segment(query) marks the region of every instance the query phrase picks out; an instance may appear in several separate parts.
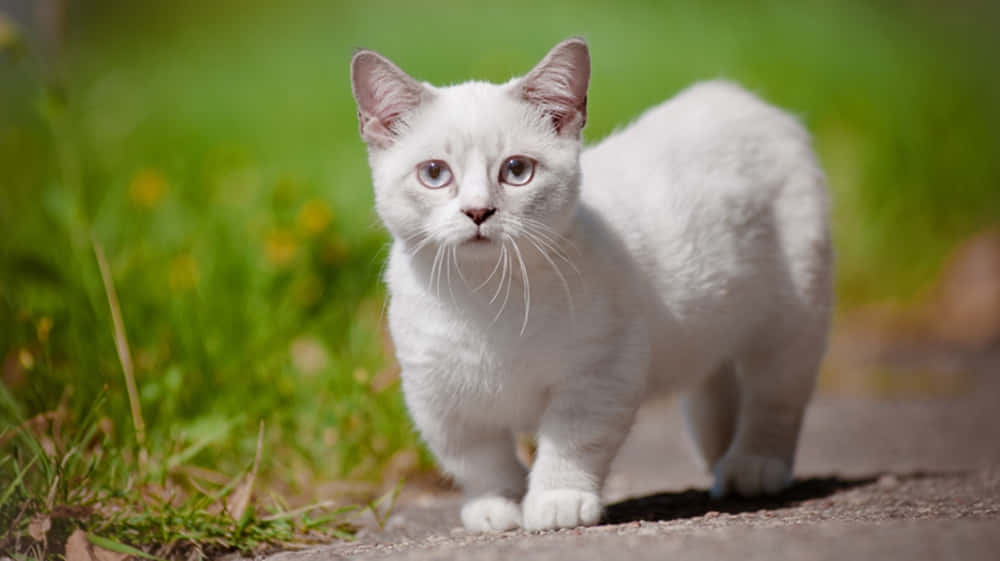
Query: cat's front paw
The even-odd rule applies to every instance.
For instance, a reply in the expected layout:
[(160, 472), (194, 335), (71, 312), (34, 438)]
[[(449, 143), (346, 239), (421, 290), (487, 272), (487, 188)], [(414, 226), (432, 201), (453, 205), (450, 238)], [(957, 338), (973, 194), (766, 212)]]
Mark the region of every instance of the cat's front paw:
[(501, 532), (517, 528), (521, 525), (521, 508), (518, 503), (508, 498), (497, 496), (485, 496), (475, 498), (465, 503), (461, 510), (461, 519), (466, 529), (473, 532)]
[(754, 497), (764, 494), (775, 494), (785, 489), (792, 482), (792, 475), (790, 465), (780, 458), (750, 455), (722, 457), (714, 470), (714, 482), (711, 492), (711, 496), (717, 498), (735, 494), (745, 497)]
[(596, 524), (601, 518), (602, 508), (600, 498), (597, 494), (589, 492), (569, 489), (557, 489), (528, 494), (524, 501), (524, 528), (530, 530), (540, 530), (558, 528), (565, 528)]

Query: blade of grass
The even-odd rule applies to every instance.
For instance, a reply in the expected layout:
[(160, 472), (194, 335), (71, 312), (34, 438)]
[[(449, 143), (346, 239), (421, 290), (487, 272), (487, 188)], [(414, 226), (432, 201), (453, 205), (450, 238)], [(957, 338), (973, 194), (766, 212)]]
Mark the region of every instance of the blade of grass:
[(167, 561), (159, 557), (154, 556), (136, 548), (90, 533), (86, 537), (91, 544), (110, 551), (131, 555), (155, 561)]
[(193, 457), (206, 447), (211, 444), (218, 442), (227, 436), (237, 420), (227, 420), (220, 428), (207, 435), (180, 451), (168, 457), (163, 463), (166, 467), (166, 471), (170, 472), (184, 465)]
[(259, 465), (263, 443), (264, 425), (263, 420), (261, 420), (259, 427), (256, 451), (253, 463), (251, 468), (247, 474), (244, 482), (233, 494), (228, 502), (227, 507), (232, 517), (237, 520), (244, 520), (244, 515), (252, 497), (254, 485)]
[(228, 483), (213, 495), (201, 499), (208, 505), (221, 501), (230, 494), (243, 478), (242, 474), (235, 477)]
[(381, 497), (368, 503), (367, 508), (370, 509), (379, 528), (384, 528), (385, 523), (394, 507), (402, 488), (404, 481), (400, 480), (392, 491), (385, 494)]
[(103, 249), (96, 236), (92, 233), (91, 240), (98, 265), (109, 307), (113, 324), (114, 338), (119, 359), (123, 370), (136, 437), (136, 441), (140, 448), (140, 459), (145, 457), (144, 449), (145, 439), (145, 425), (142, 415), (134, 373), (134, 368), (127, 337), (124, 327), (119, 303), (114, 286), (110, 268)]
[[(312, 504), (288, 511), (262, 517), (260, 521), (268, 522), (284, 520), (291, 518), (316, 510), (334, 507), (338, 504), (333, 501), (324, 501)], [(359, 505), (350, 505), (337, 508), (332, 514), (345, 514), (353, 511), (360, 510)]]
[(39, 453), (23, 468), (19, 469), (18, 470), (15, 463), (15, 469), (17, 474), (14, 480), (9, 484), (0, 497), (0, 508), (2, 508), (13, 493), (16, 487), (22, 485), (24, 478), (28, 471), (41, 456)]

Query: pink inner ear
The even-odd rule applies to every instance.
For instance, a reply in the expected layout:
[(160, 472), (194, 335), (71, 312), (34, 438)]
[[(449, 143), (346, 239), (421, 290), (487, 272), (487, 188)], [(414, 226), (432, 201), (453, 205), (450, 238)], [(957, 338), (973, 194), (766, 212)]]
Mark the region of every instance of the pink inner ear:
[(585, 43), (578, 39), (564, 42), (557, 46), (524, 78), (521, 93), (524, 99), (536, 105), (551, 117), (553, 125), (557, 132), (561, 134), (564, 130), (576, 133), (585, 125), (586, 117), (587, 89), (590, 71), (589, 56)]
[(550, 116), (553, 125), (557, 132), (561, 133), (568, 124), (582, 129), (586, 121), (586, 109), (587, 99), (585, 95), (580, 103), (575, 99), (568, 97), (556, 95), (545, 95), (545, 92), (540, 92), (526, 88), (522, 93), (525, 99), (539, 106), (544, 112)]
[(370, 85), (374, 104), (371, 112), (382, 124), (388, 128), (403, 114), (415, 108), (420, 103), (420, 92), (417, 85), (407, 76), (395, 73), (393, 68), (381, 65), (370, 74)]
[(356, 100), (359, 108), (358, 114), (362, 137), (368, 142), (384, 145), (388, 144), (398, 131), (394, 130), (400, 118), (417, 107), (421, 103), (422, 86), (388, 60), (373, 52), (368, 51), (357, 54), (352, 64), (352, 83)]

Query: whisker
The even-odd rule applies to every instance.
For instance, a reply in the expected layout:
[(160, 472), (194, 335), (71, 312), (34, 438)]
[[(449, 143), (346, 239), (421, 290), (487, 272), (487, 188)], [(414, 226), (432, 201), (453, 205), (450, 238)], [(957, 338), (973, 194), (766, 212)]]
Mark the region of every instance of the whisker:
[(503, 263), (503, 267), (501, 271), (501, 275), (499, 280), (497, 289), (494, 294), (489, 301), (490, 305), (496, 300), (500, 293), (503, 288), (504, 282), (507, 272), (507, 251), (505, 241), (502, 243), (501, 259)]
[[(547, 247), (565, 261), (572, 262), (568, 253), (569, 250), (579, 255), (579, 251), (574, 243), (563, 236), (554, 232), (552, 229), (536, 221), (531, 221), (530, 219), (520, 224), (523, 231), (530, 231), (538, 236), (539, 242), (544, 242)], [(564, 245), (566, 250), (564, 252)]]
[[(507, 287), (505, 293), (505, 295), (500, 308), (493, 320), (494, 324), (497, 321), (505, 309), (508, 301), (511, 289), (512, 283), (513, 271), (511, 270), (507, 277)], [(505, 263), (504, 270), (512, 269), (509, 252), (506, 251), (506, 246), (504, 246), (505, 250), (504, 254), (505, 256)]]
[(536, 241), (548, 249), (559, 258), (566, 262), (576, 273), (577, 275), (581, 275), (582, 273), (572, 260), (560, 248), (550, 241), (545, 238), (543, 233), (525, 224), (521, 230), (526, 236), (529, 235), (534, 234)]
[(577, 253), (580, 253), (579, 249), (573, 241), (565, 236), (555, 231), (552, 227), (545, 223), (528, 217), (521, 217), (519, 218), (524, 224), (534, 226), (538, 231), (546, 236), (554, 244), (563, 243)]
[(527, 271), (526, 265), (515, 239), (508, 235), (518, 260), (523, 279), (525, 289), (524, 294), (525, 306), (524, 317), (521, 330), (519, 335), (523, 336), (527, 326), (530, 309), (530, 282)]
[(442, 250), (440, 263), (437, 269), (436, 284), (435, 292), (440, 299), (441, 293), (440, 289), (441, 287), (441, 280), (448, 253), (446, 246), (441, 245)]
[(450, 296), (453, 303), (457, 305), (454, 292), (452, 287), (451, 274), (451, 266), (452, 262), (455, 257), (455, 247), (451, 245), (450, 250), (452, 251), (446, 251), (446, 267), (447, 285)]
[(551, 251), (554, 255), (568, 264), (578, 276), (583, 275), (572, 259), (561, 250), (552, 239), (552, 238), (539, 229), (539, 227), (531, 226), (528, 222), (514, 223), (508, 222), (507, 224), (519, 234), (523, 234), (525, 237), (532, 236), (537, 244), (542, 246)]
[(561, 270), (558, 266), (549, 256), (542, 247), (537, 244), (532, 234), (526, 232), (525, 238), (534, 246), (539, 253), (549, 264), (553, 269), (560, 281), (567, 298), (569, 311), (571, 321), (575, 319), (575, 308), (569, 285)]
[[(498, 258), (497, 262), (487, 278), (479, 285), (472, 289), (472, 292), (477, 292), (481, 289), (486, 286), (496, 273), (500, 266), (503, 258), (503, 251), (498, 254)], [(505, 250), (503, 247), (502, 250)]]
[(404, 237), (402, 241), (407, 242), (411, 241), (416, 238), (423, 235), (427, 234), (428, 232), (427, 228), (421, 226), (417, 231), (413, 233), (408, 236)]
[(468, 289), (468, 282), (465, 277), (461, 269), (459, 261), (457, 255), (457, 246), (452, 246), (451, 251), (457, 273), (463, 284)]
[(442, 254), (443, 246), (439, 245), (435, 254), (429, 276), (428, 283), (428, 292), (431, 292), (434, 284), (435, 273), (439, 265), (439, 260)]
[(423, 239), (419, 241), (415, 247), (411, 248), (408, 252), (408, 256), (414, 256), (430, 243), (433, 239), (430, 235), (426, 235)]

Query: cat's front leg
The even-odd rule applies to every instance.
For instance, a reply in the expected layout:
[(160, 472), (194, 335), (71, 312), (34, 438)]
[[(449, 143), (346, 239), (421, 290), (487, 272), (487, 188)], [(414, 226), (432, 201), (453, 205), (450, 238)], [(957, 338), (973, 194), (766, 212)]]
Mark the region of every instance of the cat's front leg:
[(461, 510), (461, 518), (465, 529), (476, 532), (501, 532), (517, 528), (522, 525), (521, 499), (524, 495), (527, 475), (526, 470), (516, 457), (512, 434), (507, 431), (482, 430), (470, 432), (467, 427), (462, 432), (461, 442), (438, 454), (439, 461), (446, 471), (452, 474), (463, 489), (465, 500)]
[(539, 427), (537, 455), (529, 477), (529, 490), (523, 502), (523, 525), (528, 531), (598, 524), (602, 514), (601, 489), (611, 462), (626, 436), (638, 406), (640, 381), (609, 377), (605, 379), (580, 383), (579, 379), (555, 391)]
[(525, 492), (527, 471), (517, 458), (512, 433), (507, 429), (478, 422), (455, 414), (442, 414), (439, 402), (421, 399), (430, 392), (406, 391), (409, 408), (419, 430), (444, 471), (453, 477), (463, 490), (466, 499), (461, 511), (461, 519), (466, 529), (476, 532), (500, 532), (520, 527), (522, 519), (520, 502)]

